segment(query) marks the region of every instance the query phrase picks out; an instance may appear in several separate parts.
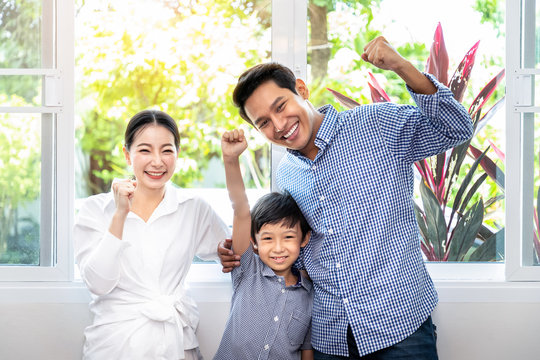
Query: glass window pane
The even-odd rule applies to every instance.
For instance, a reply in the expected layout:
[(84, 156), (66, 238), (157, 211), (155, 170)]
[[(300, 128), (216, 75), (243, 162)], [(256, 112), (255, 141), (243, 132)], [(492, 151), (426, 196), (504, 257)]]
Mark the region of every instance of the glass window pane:
[(0, 114), (0, 166), (1, 170), (0, 175), (0, 265), (40, 265), (40, 234), (42, 230), (42, 212), (41, 185), (42, 159), (41, 148), (42, 120), (40, 114)]
[[(335, 90), (361, 104), (368, 104), (379, 100), (369, 86), (380, 86), (393, 102), (408, 104), (413, 103), (402, 81), (396, 74), (375, 68), (361, 59), (364, 46), (377, 35), (382, 35), (406, 58), (420, 70), (425, 70), (436, 30), (439, 24), (448, 57), (448, 68), (436, 76), (448, 86), (453, 77), (463, 73), (457, 69), (468, 54), (474, 64), (470, 77), (460, 82), (467, 84), (461, 102), (472, 114), (477, 110), (476, 131), (469, 148), (462, 148), (464, 159), (450, 183), (450, 170), (458, 163), (450, 159), (450, 155), (428, 159), (425, 164), (432, 174), (437, 174), (436, 169), (444, 169), (445, 186), (441, 188), (444, 193), (438, 204), (445, 215), (447, 235), (442, 254), (436, 255), (430, 250), (434, 240), (427, 237), (422, 239), (425, 259), (433, 261), (500, 261), (504, 259), (504, 138), (504, 63), (505, 56), (504, 19), (504, 3), (481, 4), (474, 0), (445, 1), (441, 0), (418, 0), (412, 1), (390, 0), (335, 2), (335, 8), (310, 2), (310, 42), (308, 48), (308, 77), (311, 93), (310, 99), (316, 107), (330, 102), (342, 111), (349, 106), (339, 104), (327, 88)], [(457, 222), (464, 221), (464, 215), (473, 208), (482, 213), (482, 224), (478, 230), (468, 229), (476, 233), (473, 243), (464, 247), (455, 258), (449, 256), (450, 243), (465, 241), (454, 232)], [(422, 209), (422, 201), (418, 187), (422, 179), (429, 184), (441, 184), (442, 175), (435, 179), (422, 178), (417, 171), (415, 203)], [(464, 184), (464, 193), (454, 216), (450, 216), (459, 190)], [(486, 156), (475, 170), (475, 159), (487, 149)], [(422, 13), (422, 21), (410, 21), (418, 15), (419, 8)], [(467, 174), (474, 170), (471, 181), (467, 182)]]
[(198, 194), (208, 200), (226, 221), (232, 222), (231, 207), (225, 187), (224, 171), (221, 159), (220, 139), (223, 130), (241, 126), (248, 132), (250, 149), (241, 160), (248, 192), (255, 194), (252, 199), (269, 190), (270, 176), (269, 145), (241, 119), (231, 100), (234, 87), (240, 74), (253, 65), (270, 60), (271, 42), (271, 2), (258, 2), (242, 0), (204, 0), (187, 2), (150, 0), (85, 1), (78, 10), (76, 17), (76, 33), (77, 119), (76, 128), (77, 154), (76, 197), (80, 199), (95, 193), (109, 192), (113, 178), (127, 178), (130, 174), (122, 152), (124, 129), (130, 117), (143, 109), (152, 108), (165, 111), (178, 121), (181, 138), (178, 166), (172, 181), (180, 187), (198, 190)]
[(19, 106), (40, 106), (42, 102), (42, 76), (0, 76), (0, 106), (14, 107)]
[[(0, 0), (0, 68), (38, 68), (42, 67), (42, 55), (41, 51), (42, 47), (42, 0), (26, 0), (22, 1), (8, 0)], [(0, 93), (2, 87), (0, 82)]]
[(524, 214), (527, 214), (527, 219), (523, 219), (524, 236), (523, 265), (528, 266), (532, 265), (536, 266), (540, 265), (540, 229), (539, 225), (540, 205), (540, 156), (540, 114), (524, 114), (523, 148), (524, 152), (523, 162), (524, 169), (530, 169), (534, 171), (524, 171), (524, 188), (523, 193), (524, 199), (530, 199), (524, 202)]

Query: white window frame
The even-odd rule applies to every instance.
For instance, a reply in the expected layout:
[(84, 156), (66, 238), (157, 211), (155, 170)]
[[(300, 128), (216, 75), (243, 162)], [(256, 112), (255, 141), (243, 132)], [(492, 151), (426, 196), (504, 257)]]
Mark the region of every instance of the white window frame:
[[(71, 233), (73, 222), (74, 184), (74, 95), (74, 49), (73, 38), (74, 16), (65, 16), (75, 12), (70, 0), (56, 0), (60, 14), (58, 25), (57, 53), (58, 65), (55, 69), (39, 69), (23, 70), (29, 72), (36, 71), (38, 75), (60, 76), (63, 89), (61, 107), (52, 107), (27, 109), (12, 109), (0, 108), (0, 112), (31, 112), (54, 113), (59, 115), (58, 123), (66, 126), (58, 126), (57, 163), (57, 188), (64, 190), (58, 193), (57, 204), (57, 244), (58, 262), (56, 268), (40, 268), (24, 269), (0, 267), (0, 303), (24, 302), (67, 303), (89, 302), (90, 298), (87, 288), (79, 281), (73, 281), (74, 262), (71, 241)], [(506, 172), (507, 176), (506, 225), (506, 264), (427, 264), (435, 281), (440, 300), (444, 302), (537, 302), (540, 297), (540, 282), (533, 282), (540, 279), (539, 273), (529, 277), (515, 275), (515, 263), (521, 264), (521, 247), (521, 230), (520, 216), (514, 216), (521, 212), (520, 187), (521, 155), (520, 148), (508, 146)], [(295, 10), (291, 11), (290, 0), (273, 0), (272, 49), (273, 59), (291, 67), (300, 78), (307, 79), (307, 0), (293, 0)], [(194, 291), (195, 299), (199, 301), (211, 300), (228, 301), (231, 295), (230, 278), (227, 274), (218, 275), (222, 266), (193, 264), (193, 275), (188, 281)], [(516, 34), (515, 21), (521, 0), (507, 0), (507, 75), (513, 65), (510, 53), (514, 52)], [(507, 115), (507, 145), (521, 139), (520, 130), (508, 125), (516, 123)], [(274, 147), (272, 151), (272, 165), (274, 169), (285, 150)], [(511, 103), (513, 88), (508, 85), (507, 102)], [(16, 69), (0, 69), (0, 76), (12, 71), (23, 71)], [(506, 281), (528, 279), (529, 283)], [(512, 252), (511, 246), (517, 250)]]
[[(58, 0), (52, 1), (42, 0), (42, 67), (30, 69), (0, 69), (0, 77), (9, 76), (42, 76), (42, 106), (12, 107), (0, 107), (0, 113), (24, 113), (41, 114), (42, 124), (42, 136), (41, 159), (42, 169), (41, 194), (40, 266), (0, 266), (0, 281), (72, 281), (74, 270), (71, 240), (71, 230), (73, 225), (74, 183), (74, 13), (73, 0)], [(50, 210), (55, 208), (54, 215)]]
[(533, 248), (529, 239), (533, 232), (533, 210), (530, 199), (534, 199), (533, 183), (534, 175), (534, 114), (540, 112), (540, 107), (534, 105), (534, 82), (535, 76), (540, 75), (540, 69), (535, 69), (536, 0), (507, 0), (507, 18), (506, 59), (507, 89), (506, 100), (507, 104), (506, 115), (506, 175), (506, 280), (511, 281), (540, 281), (540, 266), (532, 266)]

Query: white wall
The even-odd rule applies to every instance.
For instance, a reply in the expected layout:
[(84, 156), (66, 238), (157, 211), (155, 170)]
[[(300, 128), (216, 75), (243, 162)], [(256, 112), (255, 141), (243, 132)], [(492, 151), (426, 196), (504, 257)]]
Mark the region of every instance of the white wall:
[[(488, 287), (484, 284), (477, 286), (469, 284), (466, 288), (450, 287), (438, 285), (441, 300), (432, 317), (437, 326), (439, 355), (441, 360), (531, 360), (540, 359), (540, 304), (539, 287), (536, 283), (510, 285), (502, 287)], [(57, 291), (66, 301), (57, 298), (48, 290), (34, 290), (8, 289), (0, 287), (0, 359), (5, 360), (73, 360), (80, 359), (83, 340), (83, 330), (91, 321), (87, 303), (89, 296), (83, 286), (68, 290), (64, 288)], [(192, 289), (199, 304), (201, 321), (198, 333), (201, 350), (206, 359), (211, 359), (219, 343), (227, 317), (229, 306), (230, 286), (222, 283)], [(501, 302), (496, 299), (506, 300)]]

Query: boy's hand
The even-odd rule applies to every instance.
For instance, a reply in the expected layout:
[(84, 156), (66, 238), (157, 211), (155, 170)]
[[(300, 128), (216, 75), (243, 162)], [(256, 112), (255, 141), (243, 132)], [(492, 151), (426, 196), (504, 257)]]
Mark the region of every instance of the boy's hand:
[(235, 158), (239, 157), (242, 152), (247, 148), (247, 141), (244, 135), (244, 131), (240, 129), (236, 129), (231, 131), (226, 131), (222, 136), (221, 144), (222, 150), (223, 158)]
[(234, 255), (234, 252), (231, 250), (232, 246), (232, 239), (226, 239), (218, 244), (218, 254), (221, 263), (223, 267), (221, 272), (227, 273), (232, 271), (234, 267), (240, 266), (240, 255)]

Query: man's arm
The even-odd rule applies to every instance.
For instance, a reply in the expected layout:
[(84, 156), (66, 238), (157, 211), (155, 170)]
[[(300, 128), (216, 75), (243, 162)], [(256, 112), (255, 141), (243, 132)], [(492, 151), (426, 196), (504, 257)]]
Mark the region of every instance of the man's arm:
[(242, 255), (250, 245), (250, 237), (251, 221), (249, 204), (245, 190), (240, 168), (239, 159), (240, 154), (247, 148), (247, 142), (242, 130), (234, 130), (223, 133), (221, 142), (223, 159), (225, 167), (226, 183), (234, 213), (233, 221), (232, 240), (232, 249), (235, 255)]
[(403, 79), (408, 86), (415, 92), (419, 94), (434, 94), (437, 90), (434, 84), (408, 61), (399, 54), (387, 41), (383, 36), (379, 36), (367, 44), (364, 48), (364, 52), (361, 56), (363, 60), (368, 62), (381, 69), (386, 70), (390, 70), (394, 72)]

